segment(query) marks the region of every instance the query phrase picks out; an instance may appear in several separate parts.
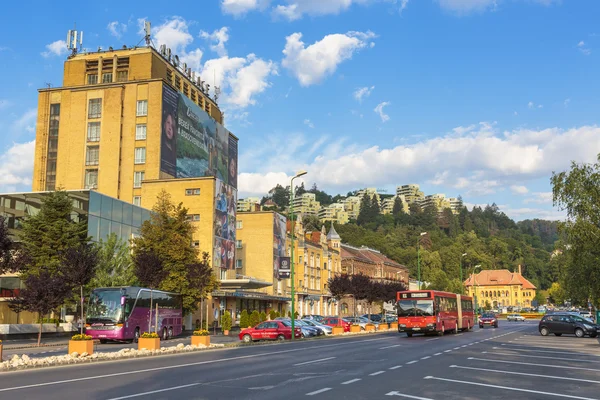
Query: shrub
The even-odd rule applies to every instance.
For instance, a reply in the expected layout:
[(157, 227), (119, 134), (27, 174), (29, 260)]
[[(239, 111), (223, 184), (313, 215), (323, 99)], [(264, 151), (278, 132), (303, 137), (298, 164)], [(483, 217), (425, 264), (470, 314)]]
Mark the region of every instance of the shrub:
[(277, 312), (275, 310), (271, 310), (269, 313), (270, 319), (273, 320), (277, 317), (276, 316)]
[(288, 311), (287, 313), (287, 317), (290, 318), (291, 318), (291, 311)]
[(222, 328), (224, 331), (228, 331), (231, 330), (232, 325), (232, 321), (231, 314), (228, 312), (230, 311), (225, 311), (222, 317), (221, 318), (221, 324)]
[(153, 332), (143, 332), (140, 337), (140, 338), (147, 339), (154, 339), (159, 338), (159, 335), (157, 333)]
[(209, 335), (209, 331), (208, 330), (200, 329), (199, 330), (195, 330), (193, 333), (193, 336), (207, 336)]
[(240, 320), (240, 328), (244, 329), (250, 326), (249, 317), (247, 310), (243, 310), (241, 313)]
[(261, 312), (259, 316), (259, 322), (263, 322), (267, 320), (267, 317), (265, 312)]
[(258, 311), (256, 310), (254, 310), (251, 314), (249, 318), (249, 323), (251, 327), (253, 327), (257, 325), (260, 321), (260, 315)]
[(278, 311), (276, 312), (275, 313), (275, 318), (277, 318), (281, 317), (281, 315)]
[[(71, 340), (76, 341), (83, 341), (92, 340), (92, 336), (84, 334), (77, 334), (73, 336), (72, 336)], [(1, 344), (1, 340), (0, 342)]]

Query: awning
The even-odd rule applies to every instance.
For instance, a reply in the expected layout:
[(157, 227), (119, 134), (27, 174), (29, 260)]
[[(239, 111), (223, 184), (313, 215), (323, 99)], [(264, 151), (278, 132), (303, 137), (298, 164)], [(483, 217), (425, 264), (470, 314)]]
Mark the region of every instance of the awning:
[(271, 282), (263, 281), (253, 278), (245, 278), (243, 279), (228, 279), (220, 280), (220, 287), (223, 289), (257, 289), (271, 286), (273, 285)]
[(261, 300), (278, 301), (291, 301), (291, 298), (284, 297), (280, 296), (275, 296), (257, 292), (233, 291), (216, 290), (212, 292), (212, 297), (231, 297), (253, 299)]

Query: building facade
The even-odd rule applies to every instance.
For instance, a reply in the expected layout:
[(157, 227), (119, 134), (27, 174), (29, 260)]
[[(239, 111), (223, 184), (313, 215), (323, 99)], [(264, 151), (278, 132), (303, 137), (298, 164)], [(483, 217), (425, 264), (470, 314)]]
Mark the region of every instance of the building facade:
[(242, 199), (238, 199), (237, 204), (237, 212), (247, 212), (260, 211), (261, 207), (260, 206), (260, 201), (261, 199), (257, 197), (249, 197)]
[(398, 186), (396, 189), (396, 194), (404, 196), (405, 200), (409, 205), (413, 203), (419, 204), (425, 197), (418, 184), (408, 184), (406, 185)]
[(511, 272), (505, 269), (499, 270), (483, 270), (476, 274), (472, 275), (464, 282), (469, 296), (476, 296), (478, 307), (485, 308), (487, 303), (490, 307), (495, 309), (509, 306), (518, 307), (530, 307), (536, 295), (537, 288), (525, 278), (521, 275), (521, 266), (519, 265), (517, 272)]
[(403, 195), (397, 195), (390, 197), (386, 198), (382, 201), (381, 208), (381, 214), (392, 214), (395, 202), (397, 198), (401, 200), (400, 201), (402, 206), (402, 212), (409, 214), (409, 206), (405, 199)]
[(378, 204), (381, 205), (381, 199), (379, 193), (378, 193), (376, 188), (366, 188), (359, 190), (357, 193), (357, 197), (362, 200), (362, 199), (365, 195), (369, 197), (371, 200), (374, 195), (377, 200)]
[(293, 204), (294, 208), (294, 212), (299, 215), (301, 214), (304, 215), (318, 216), (319, 212), (321, 208), (320, 202), (316, 200), (316, 195), (313, 193), (304, 193), (294, 198)]
[(340, 203), (335, 203), (321, 208), (318, 215), (321, 222), (328, 222), (340, 224), (345, 224), (349, 222), (349, 218), (348, 213), (345, 209), (344, 204)]

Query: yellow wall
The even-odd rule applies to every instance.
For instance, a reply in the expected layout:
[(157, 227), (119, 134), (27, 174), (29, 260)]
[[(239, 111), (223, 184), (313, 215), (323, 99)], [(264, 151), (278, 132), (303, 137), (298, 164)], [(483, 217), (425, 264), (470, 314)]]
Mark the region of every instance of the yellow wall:
[[(476, 291), (478, 302), (480, 307), (484, 307), (487, 300), (493, 308), (495, 300), (498, 304), (498, 307), (512, 306), (529, 307), (536, 296), (536, 289), (522, 289), (521, 285), (496, 285), (484, 286), (478, 285)], [(467, 289), (467, 294), (472, 297), (475, 292), (474, 287), (470, 286)], [(499, 293), (508, 291), (509, 295), (507, 296), (500, 296)], [(496, 292), (496, 296), (492, 296), (494, 292)]]

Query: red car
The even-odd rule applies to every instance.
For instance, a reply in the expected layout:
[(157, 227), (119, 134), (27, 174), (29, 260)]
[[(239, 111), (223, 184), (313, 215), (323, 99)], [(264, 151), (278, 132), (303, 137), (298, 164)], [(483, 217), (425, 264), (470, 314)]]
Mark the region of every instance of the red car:
[[(239, 339), (246, 343), (261, 340), (291, 340), (291, 325), (287, 321), (276, 320), (263, 322), (252, 328), (247, 328), (242, 330), (239, 335)], [(302, 338), (301, 328), (295, 326), (295, 338)]]
[(321, 322), (322, 324), (333, 327), (340, 326), (344, 327), (344, 332), (349, 332), (350, 330), (351, 323), (341, 318), (335, 317), (325, 317)]
[(479, 323), (479, 327), (482, 328), (487, 325), (488, 326), (493, 326), (494, 328), (498, 328), (498, 320), (495, 314), (491, 313), (485, 313), (480, 316), (478, 321)]

